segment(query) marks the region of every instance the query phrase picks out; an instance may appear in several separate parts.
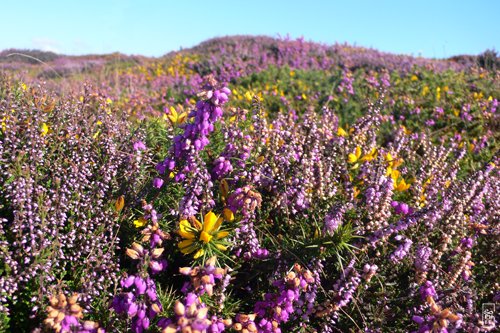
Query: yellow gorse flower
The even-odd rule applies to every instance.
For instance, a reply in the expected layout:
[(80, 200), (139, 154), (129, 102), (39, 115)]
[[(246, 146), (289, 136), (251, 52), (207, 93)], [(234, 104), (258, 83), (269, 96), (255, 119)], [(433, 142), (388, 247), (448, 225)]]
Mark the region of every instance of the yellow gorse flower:
[(227, 208), (224, 208), (223, 211), (223, 215), (225, 220), (229, 222), (235, 221), (234, 220), (234, 214), (231, 209)]
[[(13, 119), (11, 117), (7, 115), (8, 116), (4, 116), (1, 120), (0, 126), (3, 133), (4, 132), (5, 132), (7, 128), (7, 122), (9, 119)], [(16, 111), (13, 109), (10, 111), (13, 113)]]
[(406, 126), (402, 125), (401, 128), (402, 128), (404, 133), (406, 134), (404, 135), (410, 135), (412, 133), (408, 128), (407, 130)]
[(339, 126), (337, 130), (337, 136), (346, 137), (348, 134), (343, 128)]
[(141, 217), (138, 219), (133, 221), (133, 223), (136, 228), (140, 228), (145, 226), (147, 224), (147, 220), (143, 217)]
[(42, 136), (44, 136), (48, 134), (50, 130), (48, 125), (45, 123), (43, 123), (40, 127), (40, 132)]
[(171, 106), (169, 109), (170, 110), (170, 114), (167, 115), (167, 117), (174, 126), (180, 125), (187, 121), (187, 112), (180, 112), (182, 113), (178, 114), (175, 108)]
[(357, 146), (354, 153), (349, 153), (348, 156), (348, 162), (351, 164), (355, 164), (350, 168), (353, 169), (357, 169), (359, 166), (359, 162), (367, 162), (371, 161), (376, 158), (377, 154), (377, 150), (374, 146), (368, 154), (362, 155), (361, 147)]
[(385, 156), (385, 160), (388, 164), (387, 170), (386, 172), (386, 176), (390, 176), (394, 182), (394, 190), (401, 192), (408, 190), (410, 186), (405, 179), (401, 177), (400, 171), (395, 169), (403, 163), (403, 159), (401, 158), (393, 157), (389, 151)]
[(425, 199), (427, 199), (425, 194), (421, 194), (418, 200), (417, 201), (417, 206), (421, 208), (422, 208), (427, 204), (427, 200)]
[(377, 149), (374, 147), (369, 153), (363, 156), (360, 160), (363, 161), (371, 161), (376, 158), (377, 154)]
[(422, 208), (423, 207), (427, 204), (427, 198), (426, 193), (425, 193), (428, 186), (430, 185), (433, 178), (432, 174), (427, 180), (423, 183), (421, 192), (418, 200), (417, 201), (417, 206)]
[(226, 243), (220, 240), (228, 236), (229, 231), (225, 230), (219, 230), (224, 220), (223, 216), (217, 216), (211, 211), (204, 216), (203, 224), (194, 217), (192, 217), (189, 222), (187, 219), (180, 220), (179, 227), (177, 233), (184, 239), (178, 243), (178, 247), (183, 254), (190, 254), (194, 252), (194, 260), (204, 255), (209, 246), (213, 246), (218, 250), (223, 251), (227, 249)]
[(244, 95), (245, 99), (248, 101), (252, 101), (254, 95), (249, 91), (247, 91)]
[(422, 92), (422, 96), (426, 96), (429, 92), (430, 90), (428, 86), (427, 85), (423, 87)]
[(403, 163), (403, 159), (401, 158), (393, 157), (391, 153), (389, 151), (385, 156), (385, 160), (388, 164), (388, 167), (386, 172), (386, 176), (391, 176), (393, 171), (394, 170)]
[(348, 156), (348, 162), (352, 164), (358, 162), (361, 157), (362, 153), (361, 148), (358, 146), (357, 146), (354, 153), (349, 153)]
[(402, 192), (408, 190), (410, 186), (410, 184), (407, 184), (404, 178), (401, 177), (400, 172), (400, 171), (393, 169), (390, 175), (394, 182), (394, 190), (397, 191)]

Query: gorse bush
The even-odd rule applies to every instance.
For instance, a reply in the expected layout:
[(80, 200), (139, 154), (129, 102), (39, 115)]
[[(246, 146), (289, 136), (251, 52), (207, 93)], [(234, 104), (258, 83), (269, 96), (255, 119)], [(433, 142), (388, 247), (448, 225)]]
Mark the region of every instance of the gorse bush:
[(486, 51), (478, 56), (478, 65), (488, 70), (495, 71), (499, 68), (500, 61), (496, 51), (494, 50), (486, 50)]
[(496, 330), (498, 317), (483, 317), (482, 305), (500, 300), (497, 272), (498, 228), (500, 205), (498, 138), (498, 73), (468, 64), (390, 55), (343, 45), (323, 46), (308, 42), (239, 37), (210, 40), (195, 48), (121, 67), (108, 64), (89, 69), (87, 73), (51, 80), (41, 87), (36, 78), (39, 72), (4, 74), (0, 83), (0, 186), (1, 252), (0, 281), (2, 329), (14, 331), (99, 332), (409, 332), (476, 332)]
[(41, 62), (46, 62), (54, 60), (62, 56), (53, 52), (47, 51), (34, 50), (12, 49), (8, 49), (0, 52), (0, 62), (6, 62), (10, 63), (15, 62), (23, 62), (31, 64), (37, 64)]

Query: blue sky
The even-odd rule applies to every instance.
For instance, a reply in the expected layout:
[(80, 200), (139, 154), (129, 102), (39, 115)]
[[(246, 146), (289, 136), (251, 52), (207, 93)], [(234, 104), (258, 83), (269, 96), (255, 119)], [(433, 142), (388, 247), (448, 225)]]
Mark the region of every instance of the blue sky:
[(2, 0), (0, 7), (0, 50), (8, 48), (35, 48), (69, 54), (109, 53), (117, 51), (127, 54), (140, 54), (150, 56), (160, 56), (170, 51), (193, 46), (209, 38), (237, 34), (262, 34), (276, 37), (286, 35), (329, 44), (346, 42), (360, 46), (371, 47), (384, 51), (441, 58), (459, 54), (478, 54), (489, 48), (499, 51), (500, 45), (500, 0), (441, 0), (398, 0), (330, 1), (232, 0), (199, 1), (187, 0), (168, 1), (152, 0), (135, 1), (129, 0), (68, 0), (64, 1)]

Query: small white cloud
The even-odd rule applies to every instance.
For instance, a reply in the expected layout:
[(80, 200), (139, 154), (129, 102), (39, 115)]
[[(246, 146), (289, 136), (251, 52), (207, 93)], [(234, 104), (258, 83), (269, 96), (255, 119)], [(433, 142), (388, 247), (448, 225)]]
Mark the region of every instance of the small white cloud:
[(48, 38), (42, 37), (40, 38), (33, 38), (32, 41), (32, 45), (34, 49), (38, 49), (44, 51), (59, 53), (60, 47), (60, 43), (55, 40), (50, 39)]

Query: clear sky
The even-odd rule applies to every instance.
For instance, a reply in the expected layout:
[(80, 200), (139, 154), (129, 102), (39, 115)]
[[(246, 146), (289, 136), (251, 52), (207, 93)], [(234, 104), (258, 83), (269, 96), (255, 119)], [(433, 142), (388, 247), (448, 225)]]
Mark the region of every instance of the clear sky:
[(127, 54), (140, 54), (150, 56), (160, 56), (170, 51), (193, 46), (212, 37), (241, 34), (300, 37), (310, 40), (330, 44), (341, 42), (375, 48), (385, 51), (442, 58), (460, 54), (478, 54), (489, 48), (500, 51), (500, 0), (360, 0), (356, 1), (318, 0), (248, 0), (244, 1), (234, 0), (197, 1), (191, 0), (164, 1), (156, 0), (66, 0), (62, 1), (40, 0), (0, 0), (0, 50), (8, 48), (34, 48), (68, 54), (109, 53), (117, 51)]

